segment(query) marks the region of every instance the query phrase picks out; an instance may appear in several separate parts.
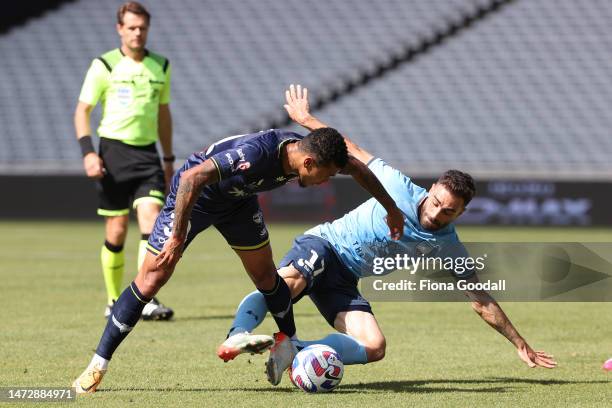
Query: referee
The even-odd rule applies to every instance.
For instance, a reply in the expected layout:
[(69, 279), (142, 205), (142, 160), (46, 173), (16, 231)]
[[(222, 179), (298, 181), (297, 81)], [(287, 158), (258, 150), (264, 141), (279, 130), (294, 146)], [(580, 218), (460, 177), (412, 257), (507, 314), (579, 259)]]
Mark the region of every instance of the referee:
[[(171, 69), (167, 58), (149, 51), (145, 47), (151, 17), (147, 10), (138, 2), (127, 2), (120, 7), (117, 13), (117, 31), (121, 40), (121, 47), (108, 52), (93, 60), (84, 80), (74, 118), (77, 139), (82, 150), (84, 166), (87, 176), (98, 181), (99, 201), (98, 214), (105, 217), (105, 241), (101, 251), (101, 260), (108, 301), (105, 313), (107, 318), (111, 315), (113, 305), (121, 292), (124, 267), (124, 246), (128, 227), (130, 204), (136, 210), (141, 236), (138, 258), (139, 269), (146, 252), (146, 244), (160, 210), (164, 203), (165, 193), (173, 173), (172, 124), (169, 106)], [(142, 311), (143, 320), (169, 320), (174, 312), (154, 299)], [(100, 144), (98, 154), (92, 145), (90, 119), (91, 112), (99, 101), (102, 106), (102, 116), (98, 130)], [(163, 152), (163, 167), (156, 148), (158, 138)]]

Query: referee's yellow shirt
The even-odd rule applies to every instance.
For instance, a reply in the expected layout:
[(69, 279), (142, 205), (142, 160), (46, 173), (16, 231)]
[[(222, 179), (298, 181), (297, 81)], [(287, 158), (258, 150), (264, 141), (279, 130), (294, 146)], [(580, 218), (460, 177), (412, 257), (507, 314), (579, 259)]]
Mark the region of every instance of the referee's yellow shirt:
[(122, 54), (119, 48), (106, 53), (99, 58), (94, 59), (86, 75), (80, 95), (79, 100), (90, 105), (95, 106), (100, 100), (102, 107), (102, 117), (98, 130), (98, 136), (118, 140), (130, 145), (141, 146), (155, 143), (158, 139), (158, 113), (160, 104), (168, 104), (170, 100), (170, 82), (171, 70), (167, 59), (159, 55), (148, 51), (144, 59), (138, 62)]

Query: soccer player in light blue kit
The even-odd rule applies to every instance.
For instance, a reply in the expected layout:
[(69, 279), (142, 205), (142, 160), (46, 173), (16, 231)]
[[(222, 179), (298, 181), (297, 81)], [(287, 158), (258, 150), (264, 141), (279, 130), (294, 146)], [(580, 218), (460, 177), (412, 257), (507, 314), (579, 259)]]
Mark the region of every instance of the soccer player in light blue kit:
[[(468, 174), (455, 170), (446, 171), (428, 191), (416, 185), (405, 175), (346, 139), (349, 153), (369, 167), (392, 197), (404, 215), (404, 236), (399, 240), (392, 240), (384, 220), (385, 210), (376, 200), (370, 199), (340, 219), (314, 227), (295, 239), (293, 246), (279, 264), (279, 273), (289, 286), (294, 304), (304, 295), (308, 295), (329, 324), (339, 332), (314, 341), (292, 341), (281, 333), (277, 333), (267, 364), (268, 380), (274, 385), (279, 384), (283, 372), (289, 367), (298, 348), (314, 344), (325, 344), (337, 350), (345, 364), (363, 364), (380, 360), (385, 356), (385, 338), (373, 314), (369, 303), (358, 291), (357, 284), (359, 279), (373, 274), (375, 258), (393, 258), (397, 255), (448, 257), (467, 257), (468, 253), (459, 240), (452, 222), (461, 215), (475, 192), (473, 180)], [(531, 367), (555, 368), (555, 360), (543, 351), (534, 351), (519, 334), (501, 308), (486, 291), (466, 291), (473, 307), (483, 320), (507, 338), (517, 349), (519, 357)], [(218, 349), (218, 356), (227, 361), (250, 349), (235, 346), (247, 344), (251, 332), (261, 323), (267, 311), (265, 302), (260, 292), (253, 292), (242, 300), (227, 339)], [(292, 119), (310, 130), (327, 126), (309, 114), (307, 95), (298, 94), (294, 96), (287, 94), (287, 110)], [(455, 278), (478, 282), (473, 269), (464, 269), (461, 274), (454, 271)]]

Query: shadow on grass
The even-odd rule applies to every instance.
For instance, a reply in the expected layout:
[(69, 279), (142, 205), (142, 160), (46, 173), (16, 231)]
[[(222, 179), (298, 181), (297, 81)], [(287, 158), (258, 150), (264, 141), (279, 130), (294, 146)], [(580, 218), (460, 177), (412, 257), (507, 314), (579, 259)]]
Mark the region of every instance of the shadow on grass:
[(188, 316), (183, 316), (173, 317), (172, 321), (178, 322), (191, 321), (196, 321), (219, 320), (234, 320), (234, 315), (227, 314), (225, 315), (210, 315)]
[[(336, 391), (341, 392), (356, 390), (365, 391), (369, 390), (376, 391), (410, 392), (415, 393), (440, 392), (508, 392), (510, 387), (504, 387), (503, 385), (527, 384), (532, 385), (561, 385), (592, 384), (605, 384), (611, 382), (603, 380), (583, 381), (560, 380), (554, 379), (534, 379), (501, 377), (493, 377), (495, 378), (473, 379), (443, 379), (388, 381), (351, 384), (344, 384)], [(435, 384), (464, 385), (462, 384), (485, 385), (483, 388), (463, 388), (449, 387), (439, 388), (430, 386)], [(496, 387), (486, 386), (488, 385), (500, 385)]]
[[(233, 320), (236, 315), (230, 314), (232, 315), (227, 314), (223, 315), (209, 315), (187, 316), (182, 316), (174, 317), (171, 321), (181, 322), (186, 321), (196, 321), (219, 320)], [(305, 317), (320, 316), (319, 314), (315, 313), (301, 313), (296, 316)]]
[[(387, 392), (414, 393), (501, 393), (516, 391), (511, 385), (521, 384), (538, 385), (564, 385), (587, 384), (605, 384), (611, 382), (606, 380), (583, 381), (577, 381), (546, 379), (547, 380), (503, 377), (480, 379), (443, 379), (384, 381), (352, 384), (342, 384), (333, 392), (343, 394), (376, 392), (383, 391)], [(226, 387), (181, 388), (181, 386), (160, 388), (118, 388), (102, 389), (97, 392), (128, 392), (132, 391), (139, 392), (229, 392), (233, 391), (252, 392), (283, 393), (298, 392), (294, 387), (273, 387), (265, 385), (261, 387), (242, 387), (238, 388)], [(458, 387), (453, 385), (464, 385), (482, 385), (482, 387)], [(436, 387), (431, 385), (444, 385), (446, 384), (452, 385)]]
[(268, 388), (248, 387), (240, 387), (236, 388), (230, 387), (224, 388), (216, 387), (186, 388), (182, 388), (178, 386), (175, 388), (168, 387), (160, 388), (162, 387), (154, 388), (109, 388), (96, 390), (96, 393), (100, 392), (104, 393), (121, 392), (192, 392), (229, 392), (233, 391), (252, 392), (265, 392), (274, 393), (285, 392), (285, 393), (297, 391), (293, 388), (272, 388), (272, 385)]

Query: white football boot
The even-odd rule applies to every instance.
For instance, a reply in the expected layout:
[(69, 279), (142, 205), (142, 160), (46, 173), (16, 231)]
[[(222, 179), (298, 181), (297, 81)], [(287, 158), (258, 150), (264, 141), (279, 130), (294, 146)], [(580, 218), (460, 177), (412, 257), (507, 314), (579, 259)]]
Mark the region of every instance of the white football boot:
[(218, 357), (222, 359), (226, 362), (233, 359), (238, 355), (243, 353), (260, 354), (269, 349), (273, 345), (275, 341), (273, 337), (268, 335), (257, 335), (246, 332), (240, 332), (229, 337), (218, 347), (217, 352)]
[(274, 334), (275, 343), (270, 350), (270, 355), (266, 364), (266, 372), (268, 381), (273, 385), (278, 385), (281, 381), (283, 373), (286, 370), (290, 367), (297, 352), (297, 349), (288, 336), (281, 332), (279, 332)]

